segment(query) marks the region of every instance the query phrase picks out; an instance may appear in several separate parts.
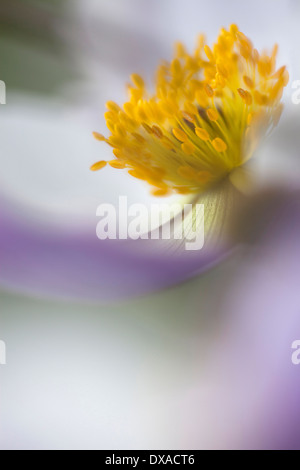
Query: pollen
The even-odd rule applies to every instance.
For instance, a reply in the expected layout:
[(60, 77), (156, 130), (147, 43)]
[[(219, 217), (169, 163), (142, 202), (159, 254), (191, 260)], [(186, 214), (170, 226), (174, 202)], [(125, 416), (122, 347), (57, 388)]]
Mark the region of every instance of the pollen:
[(208, 141), (210, 139), (209, 134), (206, 129), (201, 128), (197, 127), (199, 128), (195, 128), (195, 132), (198, 137), (202, 140), (204, 141)]
[(191, 155), (196, 151), (196, 147), (195, 146), (192, 142), (188, 141), (183, 143), (182, 143), (181, 147), (183, 151), (186, 155)]
[(214, 109), (208, 109), (207, 111), (207, 115), (210, 121), (217, 121), (219, 116), (217, 111)]
[(178, 128), (173, 129), (173, 131), (174, 136), (179, 140), (179, 141), (184, 142), (188, 141), (188, 137), (186, 133), (182, 130)]
[(131, 77), (131, 79), (133, 83), (136, 87), (141, 89), (144, 88), (144, 81), (142, 77), (140, 75), (136, 74), (132, 74)]
[(119, 169), (124, 169), (126, 165), (121, 161), (115, 160), (113, 160), (109, 162), (109, 164), (112, 168)]
[(160, 197), (176, 192), (180, 194), (202, 193), (218, 182), (226, 178), (237, 168), (241, 167), (250, 159), (262, 136), (270, 131), (278, 124), (283, 108), (281, 101), (283, 90), (290, 79), (286, 67), (276, 67), (277, 45), (268, 53), (260, 53), (255, 49), (250, 39), (233, 24), (228, 29), (222, 28), (216, 42), (212, 45), (206, 44), (204, 35), (199, 35), (195, 49), (191, 52), (180, 42), (176, 43), (174, 56), (169, 62), (165, 61), (157, 68), (155, 87), (149, 88), (140, 74), (133, 73), (130, 78), (127, 101), (121, 106), (113, 101), (107, 101), (105, 117), (110, 134), (107, 138), (94, 131), (95, 140), (106, 142), (111, 148), (114, 158), (108, 162), (102, 160), (92, 166), (91, 170), (96, 171), (105, 167), (108, 163), (111, 168), (126, 171), (133, 177), (145, 182), (152, 187), (151, 194)]
[(104, 168), (107, 164), (107, 162), (105, 161), (100, 161), (92, 165), (90, 169), (92, 170), (90, 171), (98, 171)]
[(212, 144), (214, 148), (217, 152), (225, 152), (227, 149), (227, 144), (220, 138), (215, 138), (212, 142)]
[(93, 132), (93, 135), (96, 140), (100, 141), (104, 141), (106, 140), (104, 136), (102, 134), (95, 132)]

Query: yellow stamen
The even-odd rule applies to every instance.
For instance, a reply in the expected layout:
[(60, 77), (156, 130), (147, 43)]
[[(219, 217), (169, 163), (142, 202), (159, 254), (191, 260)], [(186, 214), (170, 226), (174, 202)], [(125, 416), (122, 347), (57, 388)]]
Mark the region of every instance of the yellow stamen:
[(251, 89), (254, 87), (254, 83), (252, 79), (248, 76), (246, 74), (243, 78), (243, 80), (246, 86)]
[(100, 161), (92, 165), (90, 169), (95, 172), (100, 170), (104, 168), (107, 164), (107, 162), (105, 161)]
[(131, 79), (134, 84), (137, 88), (142, 88), (140, 89), (144, 88), (144, 81), (142, 77), (140, 75), (136, 74), (132, 74), (131, 77)]
[(252, 98), (251, 94), (247, 91), (241, 88), (240, 88), (237, 90), (241, 98), (243, 99), (247, 106), (250, 106), (252, 103)]
[(112, 168), (119, 169), (124, 169), (126, 165), (122, 162), (117, 160), (113, 160), (109, 162), (109, 164)]
[[(216, 43), (211, 47), (205, 44), (204, 35), (199, 36), (195, 50), (190, 54), (181, 42), (175, 46), (175, 55), (171, 61), (162, 63), (157, 72), (155, 92), (147, 91), (143, 78), (137, 74), (130, 75), (132, 84), (128, 86), (129, 99), (121, 107), (113, 101), (108, 101), (105, 116), (106, 122), (111, 135), (107, 138), (96, 132), (92, 135), (98, 140), (104, 141), (112, 147), (115, 159), (108, 162), (110, 166), (117, 169), (126, 169), (131, 176), (145, 181), (153, 187), (152, 195), (159, 196), (167, 195), (172, 191), (183, 194), (203, 191), (217, 182), (222, 180), (249, 160), (264, 132), (272, 129), (278, 123), (283, 107), (280, 101), (289, 76), (285, 66), (276, 69), (277, 45), (273, 48), (270, 54), (264, 52), (260, 54), (253, 46), (252, 42), (233, 23), (228, 30), (222, 28)], [(107, 162), (101, 161), (92, 166), (93, 171), (103, 168)]]
[(208, 45), (205, 45), (204, 47), (204, 51), (206, 55), (209, 60), (209, 61), (213, 62), (214, 60), (214, 56), (212, 51)]
[(196, 147), (195, 146), (192, 142), (188, 141), (183, 143), (182, 143), (181, 147), (183, 151), (186, 155), (191, 155), (196, 151)]
[(209, 97), (212, 97), (214, 95), (214, 91), (213, 90), (209, 84), (206, 84), (204, 88), (206, 93)]
[(101, 141), (105, 141), (106, 139), (103, 135), (97, 132), (93, 132), (93, 135), (96, 140)]
[(120, 107), (114, 102), (112, 101), (108, 101), (106, 104), (107, 109), (112, 112), (118, 113), (120, 111)]
[(215, 138), (212, 142), (213, 147), (214, 147), (217, 152), (225, 152), (227, 149), (227, 144), (220, 138)]
[(174, 128), (173, 131), (174, 136), (181, 142), (185, 142), (188, 141), (188, 137), (185, 132), (178, 128)]
[(210, 120), (213, 121), (217, 121), (219, 116), (217, 111), (214, 109), (208, 109), (207, 111), (207, 115)]
[(160, 188), (152, 190), (152, 192), (151, 192), (153, 196), (158, 197), (162, 197), (166, 196), (170, 194), (170, 190), (167, 188)]
[(208, 133), (205, 129), (201, 128), (196, 128), (195, 131), (196, 135), (202, 140), (204, 141), (208, 141), (210, 138), (209, 134)]
[(158, 126), (154, 125), (152, 126), (152, 130), (156, 137), (160, 139), (163, 137), (163, 133), (161, 129)]

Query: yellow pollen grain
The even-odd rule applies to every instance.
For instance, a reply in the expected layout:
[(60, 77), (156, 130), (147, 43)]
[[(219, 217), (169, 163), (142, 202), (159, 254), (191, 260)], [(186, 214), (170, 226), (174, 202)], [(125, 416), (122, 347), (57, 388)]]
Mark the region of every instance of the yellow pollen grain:
[(105, 119), (114, 122), (116, 121), (118, 117), (118, 113), (114, 112), (116, 111), (109, 111), (105, 112), (104, 115)]
[(133, 104), (134, 103), (129, 102), (125, 102), (123, 106), (124, 110), (128, 116), (132, 118), (133, 116), (134, 118), (134, 112), (135, 108)]
[(125, 167), (125, 163), (122, 162), (117, 160), (111, 160), (113, 161), (109, 161), (109, 164), (112, 168), (117, 169), (124, 169)]
[(174, 187), (175, 190), (178, 194), (185, 195), (190, 193), (190, 191), (189, 187)]
[(289, 73), (286, 69), (283, 74), (283, 85), (284, 87), (287, 86), (287, 85), (289, 81)]
[(254, 92), (254, 99), (257, 104), (261, 106), (267, 106), (269, 101), (268, 96), (259, 92), (260, 91), (256, 90)]
[(106, 104), (107, 109), (110, 111), (117, 113), (120, 111), (120, 107), (116, 103), (112, 101), (108, 101)]
[(138, 74), (135, 74), (135, 73), (130, 76), (132, 77), (130, 77), (133, 83), (136, 87), (141, 89), (145, 86), (143, 78)]
[(175, 51), (176, 57), (180, 58), (184, 58), (186, 54), (186, 50), (184, 45), (180, 42), (177, 42), (175, 45)]
[(131, 102), (135, 104), (142, 98), (143, 94), (143, 89), (137, 88), (129, 88), (129, 94)]
[(246, 104), (248, 106), (250, 106), (252, 103), (252, 98), (251, 94), (247, 91), (241, 88), (240, 88), (237, 90), (240, 96)]
[(196, 127), (195, 130), (196, 135), (202, 140), (204, 141), (208, 141), (210, 138), (209, 134), (208, 133), (205, 129), (198, 127)]
[(144, 180), (146, 177), (146, 175), (142, 172), (139, 170), (132, 169), (128, 171), (129, 174), (135, 178), (138, 179)]
[(183, 118), (189, 122), (194, 123), (195, 121), (195, 117), (194, 115), (189, 113), (185, 111), (181, 111), (183, 112), (181, 113)]
[(96, 163), (91, 166), (90, 170), (95, 172), (100, 170), (104, 168), (107, 164), (107, 162), (105, 161), (100, 161)]
[(235, 24), (231, 24), (230, 29), (230, 33), (234, 36), (237, 34), (238, 30), (238, 26)]
[(116, 135), (122, 138), (125, 138), (127, 134), (126, 132), (126, 128), (120, 124), (116, 124), (115, 127), (115, 131)]
[(243, 80), (246, 86), (251, 89), (254, 87), (254, 83), (252, 79), (249, 76), (245, 75), (243, 76)]
[(109, 129), (111, 133), (114, 133), (115, 126), (114, 122), (110, 120), (106, 120), (106, 124), (108, 129)]
[(96, 140), (100, 141), (104, 141), (106, 140), (104, 136), (101, 134), (97, 132), (93, 132), (93, 135)]
[(137, 119), (140, 121), (144, 121), (148, 120), (148, 117), (144, 107), (140, 102), (137, 108)]
[(279, 68), (272, 76), (272, 78), (279, 78), (283, 76), (285, 71), (286, 71), (286, 66), (283, 66)]
[(267, 57), (264, 57), (260, 59), (258, 63), (258, 71), (261, 76), (266, 77), (271, 74), (272, 68), (271, 60)]
[(178, 128), (174, 128), (172, 132), (173, 132), (173, 134), (180, 142), (184, 142), (188, 141), (188, 137), (184, 131)]
[(154, 133), (157, 138), (162, 139), (163, 135), (163, 133), (159, 126), (153, 125), (152, 128), (153, 133)]
[(117, 157), (115, 158), (123, 158), (123, 155), (121, 150), (116, 148), (114, 148), (113, 150), (113, 154)]
[(215, 150), (220, 153), (223, 152), (225, 152), (227, 149), (227, 145), (224, 141), (223, 139), (219, 138), (215, 138), (212, 142), (212, 144)]
[(254, 49), (253, 52), (253, 61), (257, 64), (260, 58), (260, 55), (258, 51), (256, 50), (258, 49)]
[(214, 91), (210, 85), (208, 84), (206, 84), (204, 88), (206, 93), (208, 97), (213, 97), (214, 95)]
[(209, 61), (214, 62), (214, 55), (211, 49), (208, 45), (205, 45), (204, 47), (204, 51)]
[(152, 133), (153, 135), (153, 131), (152, 129), (148, 124), (144, 123), (142, 123), (142, 125), (146, 132), (151, 135)]
[(174, 59), (171, 63), (171, 70), (174, 77), (179, 77), (182, 71), (181, 65), (179, 60), (178, 59)]
[(170, 192), (169, 188), (156, 188), (151, 191), (151, 194), (156, 197), (164, 197), (169, 195), (170, 193)]
[(209, 119), (209, 120), (213, 121), (217, 121), (219, 116), (218, 112), (214, 109), (211, 108), (206, 111), (206, 112)]
[(182, 142), (181, 147), (183, 152), (187, 155), (191, 155), (195, 152), (196, 148), (194, 144), (192, 142), (188, 141), (187, 141), (183, 143)]

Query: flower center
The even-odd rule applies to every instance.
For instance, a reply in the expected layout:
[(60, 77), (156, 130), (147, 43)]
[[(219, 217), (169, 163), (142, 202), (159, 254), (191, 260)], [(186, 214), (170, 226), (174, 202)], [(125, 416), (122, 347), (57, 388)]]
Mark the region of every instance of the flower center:
[[(160, 196), (175, 192), (182, 194), (201, 193), (224, 178), (234, 169), (244, 164), (252, 155), (262, 135), (277, 125), (283, 108), (281, 101), (284, 86), (288, 83), (289, 77), (285, 66), (276, 70), (277, 45), (268, 56), (265, 52), (260, 55), (247, 37), (239, 31), (236, 25), (232, 25), (228, 30), (222, 29), (218, 38), (212, 49), (205, 44), (203, 35), (199, 36), (197, 47), (191, 55), (181, 43), (176, 44), (175, 58), (169, 63), (165, 62), (160, 65), (157, 72), (155, 93), (153, 95), (146, 89), (143, 78), (136, 74), (131, 75), (132, 85), (128, 86), (129, 99), (122, 107), (111, 101), (107, 102), (106, 122), (111, 135), (107, 138), (98, 133), (93, 133), (97, 139), (106, 142), (112, 147), (115, 158), (109, 162), (110, 166), (117, 169), (127, 169), (131, 176), (148, 182), (152, 187), (152, 194)], [(90, 168), (95, 171), (105, 167), (108, 162), (100, 161)]]

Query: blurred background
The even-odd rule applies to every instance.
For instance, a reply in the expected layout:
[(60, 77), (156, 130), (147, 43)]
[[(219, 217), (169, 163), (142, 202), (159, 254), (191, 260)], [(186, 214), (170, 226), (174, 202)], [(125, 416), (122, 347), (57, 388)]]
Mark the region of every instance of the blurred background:
[[(292, 103), (292, 82), (300, 79), (300, 38), (298, 24), (300, 5), (297, 0), (260, 1), (232, 0), (185, 0), (0, 0), (0, 79), (6, 83), (6, 105), (0, 105), (0, 339), (6, 342), (7, 366), (0, 366), (0, 449), (300, 449), (300, 368), (291, 363), (292, 342), (300, 338), (300, 246), (300, 187), (299, 136), (300, 106)], [(221, 263), (204, 273), (193, 276), (196, 264), (180, 280), (180, 265), (172, 279), (173, 267), (156, 276), (154, 264), (146, 264), (123, 253), (122, 247), (94, 252), (96, 209), (101, 202), (117, 203), (120, 194), (128, 196), (129, 203), (140, 202), (150, 205), (153, 201), (146, 186), (110, 168), (105, 173), (91, 174), (89, 167), (96, 161), (109, 158), (110, 150), (92, 139), (92, 131), (105, 132), (104, 112), (106, 100), (122, 101), (125, 97), (125, 85), (131, 72), (141, 73), (151, 83), (157, 63), (171, 57), (174, 41), (181, 40), (191, 49), (199, 32), (205, 32), (209, 42), (213, 42), (222, 26), (226, 27), (235, 22), (259, 49), (279, 44), (279, 63), (288, 65), (291, 80), (284, 94), (285, 112), (278, 127), (259, 152), (263, 189), (241, 211), (234, 230), (235, 240), (242, 245)], [(115, 275), (124, 287), (114, 292)], [(157, 276), (156, 293), (150, 280)]]

